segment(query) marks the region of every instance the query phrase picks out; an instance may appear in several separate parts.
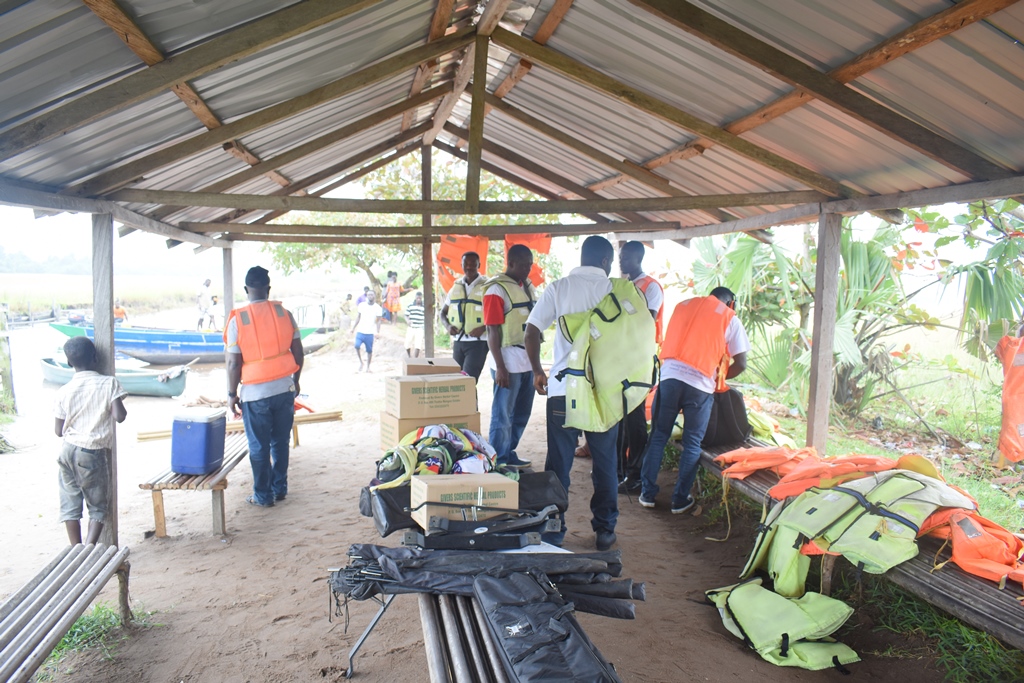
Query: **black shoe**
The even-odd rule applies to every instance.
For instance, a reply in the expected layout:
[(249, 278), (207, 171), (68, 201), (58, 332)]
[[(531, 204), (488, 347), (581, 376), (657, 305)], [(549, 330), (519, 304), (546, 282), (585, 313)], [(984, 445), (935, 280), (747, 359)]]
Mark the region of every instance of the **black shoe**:
[(616, 534), (612, 531), (598, 531), (596, 537), (596, 547), (598, 551), (608, 551), (617, 541)]
[(278, 502), (286, 500), (286, 495), (288, 494), (276, 494), (274, 498), (276, 502)]
[(641, 491), (642, 487), (642, 482), (639, 480), (634, 480), (627, 478), (619, 483), (618, 488), (618, 493), (621, 494), (635, 493)]

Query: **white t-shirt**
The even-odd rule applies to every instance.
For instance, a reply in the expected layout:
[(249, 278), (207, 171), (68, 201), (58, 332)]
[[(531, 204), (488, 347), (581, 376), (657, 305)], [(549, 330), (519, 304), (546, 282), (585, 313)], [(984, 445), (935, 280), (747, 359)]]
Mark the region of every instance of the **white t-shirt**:
[[(590, 266), (581, 266), (573, 269), (566, 277), (551, 282), (542, 294), (526, 322), (544, 332), (563, 315), (582, 312), (594, 308), (613, 289), (608, 274), (601, 268)], [(562, 334), (556, 331), (553, 344), (554, 360), (548, 376), (548, 396), (565, 396), (565, 382), (556, 379), (557, 373), (566, 368), (572, 345)]]
[[(662, 306), (664, 302), (664, 293), (660, 283), (654, 280), (644, 293), (647, 303), (648, 309), (656, 313)], [(633, 281), (635, 283), (642, 278), (646, 277), (645, 273), (641, 272)]]
[[(471, 328), (462, 333), (457, 334), (452, 341), (466, 341), (470, 342), (483, 341), (487, 340), (486, 328), (480, 337), (472, 337), (467, 333), (473, 330)], [(446, 298), (445, 305), (451, 309), (453, 306), (451, 298), (451, 291), (449, 291)], [(457, 284), (461, 284), (467, 288), (465, 281), (465, 275), (456, 281)], [(476, 283), (482, 279), (486, 279), (483, 275), (479, 275), (473, 282)]]
[(355, 329), (355, 333), (362, 334), (375, 335), (377, 332), (377, 320), (383, 316), (383, 308), (378, 304), (365, 301), (357, 306), (357, 312), (359, 316), (359, 320)]
[[(715, 380), (707, 377), (691, 366), (675, 359), (668, 359), (662, 363), (660, 374), (661, 380), (672, 379), (681, 381), (706, 393), (712, 394), (715, 390)], [(732, 357), (749, 351), (751, 347), (747, 334), (738, 317), (733, 317), (729, 324), (725, 333), (725, 338), (728, 354)]]
[[(505, 346), (501, 350), (506, 369), (510, 373), (532, 372), (532, 366), (525, 348), (514, 346)], [(506, 316), (512, 311), (512, 303), (505, 289), (501, 285), (493, 284), (485, 290), (485, 296), (500, 296), (504, 303), (504, 311)], [(489, 354), (486, 363), (486, 369), (491, 370), (496, 370), (493, 354)]]

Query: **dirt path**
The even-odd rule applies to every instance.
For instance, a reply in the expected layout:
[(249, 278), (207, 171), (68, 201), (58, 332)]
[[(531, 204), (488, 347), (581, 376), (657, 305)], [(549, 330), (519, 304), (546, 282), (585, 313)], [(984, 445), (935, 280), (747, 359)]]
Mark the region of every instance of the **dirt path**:
[[(391, 329), (376, 347), (375, 374), (356, 374), (352, 349), (335, 349), (308, 359), (302, 387), (314, 407), (345, 410), (345, 422), (303, 427), (300, 447), (292, 452), (289, 499), (269, 510), (244, 504), (252, 476), (245, 464), (233, 473), (226, 497), (228, 537), (211, 536), (210, 497), (205, 493), (167, 492), (168, 539), (144, 538), (153, 525), (150, 495), (136, 486), (167, 464), (169, 442), (136, 443), (135, 432), (167, 427), (182, 400), (129, 398), (129, 419), (118, 431), (122, 543), (131, 547), (133, 605), (150, 613), (151, 626), (116, 644), (112, 660), (97, 651), (69, 656), (55, 680), (128, 682), (341, 681), (346, 653), (376, 609), (372, 603), (352, 603), (349, 633), (340, 620), (328, 621), (327, 569), (346, 564), (345, 551), (355, 541), (397, 545), (396, 538), (379, 539), (370, 520), (357, 513), (358, 490), (373, 476), (384, 376), (397, 372), (401, 344)], [(701, 517), (670, 515), (666, 509), (645, 510), (623, 498), (618, 534), (626, 575), (647, 583), (648, 602), (638, 604), (635, 622), (580, 615), (588, 634), (626, 681), (833, 681), (836, 673), (777, 668), (764, 662), (723, 629), (717, 611), (703, 603), (703, 590), (733, 583), (751, 544), (749, 529), (735, 529), (728, 543), (705, 541), (725, 530)], [(49, 414), (53, 388), (22, 374), (24, 416), (5, 434), (23, 450), (0, 458), (0, 471), (9, 485), (0, 503), (4, 557), (0, 570), (0, 599), (14, 591), (66, 543), (56, 520), (55, 456), (57, 444)], [(426, 676), (416, 600), (400, 596), (357, 658), (357, 681), (422, 681)], [(891, 642), (861, 625), (842, 637), (866, 659), (850, 667), (861, 681), (940, 681), (931, 662), (879, 658), (866, 653), (884, 651)], [(566, 548), (586, 552), (594, 547), (589, 525), (589, 461), (576, 460)], [(206, 367), (191, 375), (186, 398), (222, 395), (224, 383), (223, 369)], [(538, 399), (520, 454), (542, 464), (544, 457), (543, 399)], [(480, 387), (485, 425), (489, 417), (490, 381)], [(108, 586), (100, 600), (116, 603), (116, 590)]]

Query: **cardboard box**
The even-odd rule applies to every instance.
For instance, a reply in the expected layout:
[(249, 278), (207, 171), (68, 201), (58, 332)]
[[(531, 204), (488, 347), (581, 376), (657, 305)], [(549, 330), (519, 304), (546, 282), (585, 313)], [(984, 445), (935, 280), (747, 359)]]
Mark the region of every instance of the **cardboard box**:
[(387, 377), (385, 381), (385, 412), (402, 419), (415, 418), (428, 418), (435, 422), (443, 422), (444, 417), (467, 415), (477, 411), (475, 380), (470, 376), (458, 374), (437, 374), (433, 375), (412, 375)]
[[(519, 499), (518, 482), (499, 474), (419, 475), (411, 477), (410, 506), (414, 510), (410, 517), (426, 530), (430, 516), (443, 516), (453, 520), (488, 519), (503, 513), (489, 508), (517, 509)], [(425, 502), (440, 502), (468, 507), (451, 507), (447, 505), (426, 505), (415, 509)], [(479, 506), (474, 513), (473, 505)]]
[(411, 358), (407, 357), (403, 359), (403, 375), (453, 374), (457, 374), (461, 373), (461, 368), (457, 362), (452, 358)]
[(428, 425), (442, 423), (457, 428), (467, 428), (475, 432), (480, 433), (480, 416), (478, 412), (467, 415), (441, 418), (399, 418), (383, 411), (380, 414), (380, 441), (381, 449), (385, 451), (392, 449), (408, 433), (418, 428)]

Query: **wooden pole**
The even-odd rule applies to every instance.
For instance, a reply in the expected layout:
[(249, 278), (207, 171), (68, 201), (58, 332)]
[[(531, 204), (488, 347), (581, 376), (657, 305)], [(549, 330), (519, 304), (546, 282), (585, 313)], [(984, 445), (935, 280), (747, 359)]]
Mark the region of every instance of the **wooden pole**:
[(224, 248), (222, 253), (223, 300), (224, 322), (225, 330), (230, 313), (234, 307), (233, 274), (233, 249)]
[[(111, 214), (92, 214), (92, 254), (94, 342), (96, 347), (98, 364), (97, 371), (101, 374), (114, 375), (113, 264), (113, 241), (114, 237), (113, 218)], [(108, 490), (109, 510), (100, 539), (101, 543), (118, 546), (117, 456), (116, 431), (112, 441), (109, 468)]]
[[(434, 343), (434, 329), (435, 301), (433, 267), (433, 243), (428, 237), (432, 227), (432, 215), (428, 212), (421, 215), (425, 236), (422, 243), (422, 261), (424, 312), (424, 353), (426, 357), (433, 357), (435, 352)], [(432, 147), (424, 145), (421, 149), (421, 191), (423, 200), (429, 201), (432, 196)]]
[(487, 64), (489, 37), (477, 34), (474, 56), (471, 110), (468, 140), (469, 146), (469, 154), (466, 187), (466, 198), (468, 210), (474, 214), (478, 209), (480, 198), (480, 165), (482, 153), (483, 132), (487, 78)]
[(807, 445), (815, 447), (820, 455), (825, 455), (827, 440), (832, 391), (833, 365), (833, 350), (838, 294), (838, 279), (841, 239), (841, 215), (823, 212), (820, 216), (815, 277), (815, 293), (809, 402), (807, 417)]
[(13, 414), (17, 414), (17, 406), (14, 389), (12, 359), (9, 340), (8, 313), (6, 304), (0, 310), (0, 395), (9, 395)]

